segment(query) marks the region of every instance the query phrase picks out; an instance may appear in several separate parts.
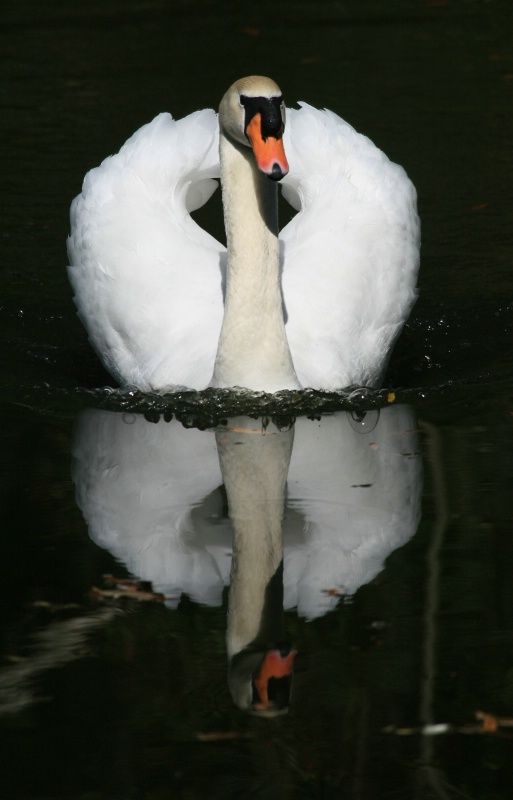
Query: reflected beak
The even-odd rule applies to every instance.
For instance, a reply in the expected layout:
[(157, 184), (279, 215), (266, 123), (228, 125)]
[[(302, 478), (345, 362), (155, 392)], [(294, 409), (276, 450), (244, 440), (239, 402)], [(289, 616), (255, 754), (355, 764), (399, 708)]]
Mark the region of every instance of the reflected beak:
[(294, 659), (297, 654), (296, 650), (291, 649), (287, 655), (283, 655), (278, 649), (267, 651), (261, 664), (260, 670), (254, 678), (253, 683), (259, 697), (259, 701), (253, 703), (253, 709), (256, 711), (263, 711), (271, 709), (275, 704), (274, 697), (269, 698), (270, 691), (270, 683), (271, 679), (283, 683), (282, 679), (290, 679), (284, 683), (289, 684), (292, 676)]
[(289, 166), (284, 152), (283, 139), (281, 135), (277, 138), (272, 136), (262, 137), (261, 116), (258, 112), (252, 118), (246, 128), (245, 132), (251, 144), (259, 170), (273, 180), (280, 180), (289, 172)]

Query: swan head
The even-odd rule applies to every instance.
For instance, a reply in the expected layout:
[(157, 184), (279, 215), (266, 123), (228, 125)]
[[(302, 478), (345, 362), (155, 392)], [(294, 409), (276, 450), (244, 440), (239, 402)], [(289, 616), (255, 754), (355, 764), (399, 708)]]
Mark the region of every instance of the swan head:
[(288, 173), (289, 169), (283, 146), (283, 134), (285, 126), (285, 106), (280, 88), (273, 80), (262, 76), (252, 76), (235, 81), (222, 98), (219, 109), (219, 122), (223, 133), (236, 142), (252, 148), (258, 169), (272, 180), (280, 180)]

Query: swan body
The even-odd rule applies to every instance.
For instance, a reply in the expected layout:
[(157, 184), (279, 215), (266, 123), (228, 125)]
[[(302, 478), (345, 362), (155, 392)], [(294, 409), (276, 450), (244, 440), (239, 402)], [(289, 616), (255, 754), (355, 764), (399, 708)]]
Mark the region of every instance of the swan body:
[[(392, 162), (366, 138), (333, 113), (301, 103), (299, 109), (285, 111), (279, 88), (273, 81), (255, 76), (236, 82), (223, 97), (218, 115), (205, 109), (178, 121), (163, 113), (134, 134), (119, 151), (85, 176), (82, 193), (72, 202), (68, 271), (79, 315), (104, 366), (120, 384), (147, 390), (241, 386), (269, 392), (302, 387), (336, 390), (355, 384), (379, 386), (393, 345), (415, 301), (420, 239), (415, 190), (403, 169)], [(209, 200), (221, 176), (227, 249), (197, 225), (189, 214)], [(277, 213), (277, 180), (287, 201), (299, 212), (279, 233)], [(278, 147), (269, 156), (266, 146)]]

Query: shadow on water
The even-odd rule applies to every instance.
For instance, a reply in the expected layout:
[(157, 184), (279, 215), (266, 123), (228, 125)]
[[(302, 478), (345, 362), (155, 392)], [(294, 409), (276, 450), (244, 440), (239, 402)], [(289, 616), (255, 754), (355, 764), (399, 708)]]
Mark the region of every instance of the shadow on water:
[[(1, 551), (0, 786), (5, 797), (56, 798), (303, 797), (307, 798), (460, 797), (507, 800), (512, 796), (513, 638), (513, 558), (511, 533), (512, 415), (511, 145), (513, 72), (511, 33), (513, 7), (507, 0), (430, 2), (269, 3), (92, 2), (82, 9), (62, 0), (49, 4), (6, 0), (3, 5), (0, 143), (6, 197), (1, 220), (2, 276), (1, 473), (2, 523)], [(267, 396), (213, 391), (150, 396), (110, 386), (75, 317), (64, 269), (69, 204), (86, 171), (119, 148), (132, 132), (164, 109), (180, 116), (215, 104), (235, 77), (253, 72), (273, 75), (291, 98), (334, 109), (405, 167), (418, 189), (423, 232), (420, 298), (394, 352), (383, 390), (329, 395), (310, 391)], [(221, 238), (219, 207), (200, 211), (199, 221)]]

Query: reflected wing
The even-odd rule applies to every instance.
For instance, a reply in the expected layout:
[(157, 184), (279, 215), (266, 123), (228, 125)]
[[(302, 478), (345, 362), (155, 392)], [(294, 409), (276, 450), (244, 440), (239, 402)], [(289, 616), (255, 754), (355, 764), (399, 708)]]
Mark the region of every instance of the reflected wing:
[(363, 422), (355, 422), (350, 414), (341, 412), (318, 422), (302, 418), (297, 419), (294, 444), (287, 485), (288, 509), (298, 511), (304, 516), (305, 524), (301, 546), (289, 547), (285, 536), (285, 607), (297, 604), (299, 613), (309, 618), (320, 616), (335, 607), (340, 597), (354, 594), (359, 587), (373, 579), (384, 567), (385, 558), (415, 534), (419, 520), (422, 488), (422, 465), (419, 439), (414, 412), (409, 406), (391, 406), (367, 414)]
[(178, 385), (204, 389), (211, 379), (223, 311), (222, 286), (225, 248), (193, 221), (189, 212), (204, 204), (215, 190), (219, 173), (217, 116), (212, 110), (203, 110), (176, 122), (169, 114), (162, 114), (134, 134), (118, 152), (86, 175), (82, 192), (73, 202), (71, 212), (71, 234), (67, 243), (70, 260), (69, 276), (74, 289), (77, 308), (92, 343), (110, 373), (124, 384), (135, 383), (143, 390), (160, 389)]
[(320, 111), (302, 103), (302, 109), (288, 111), (285, 144), (290, 170), (283, 182), (283, 195), (299, 212), (281, 232), (283, 260), (283, 290), (287, 321), (287, 334), (297, 375), (302, 385), (335, 390), (354, 384), (375, 385), (380, 382), (390, 349), (415, 301), (420, 236), (415, 189), (402, 168), (392, 162), (367, 139), (332, 112)]
[(218, 565), (218, 552), (211, 553), (204, 540), (209, 537), (214, 543), (220, 538), (220, 549), (226, 550), (226, 537), (218, 524), (208, 516), (202, 520), (201, 505), (222, 482), (214, 435), (193, 429), (187, 431), (178, 421), (150, 423), (142, 416), (88, 409), (80, 414), (75, 427), (72, 446), (73, 464), (72, 476), (75, 483), (77, 502), (86, 520), (91, 538), (123, 563), (136, 576), (152, 582), (154, 590), (174, 599), (169, 603), (176, 606), (183, 591), (202, 603), (215, 604), (220, 602), (224, 581)]

